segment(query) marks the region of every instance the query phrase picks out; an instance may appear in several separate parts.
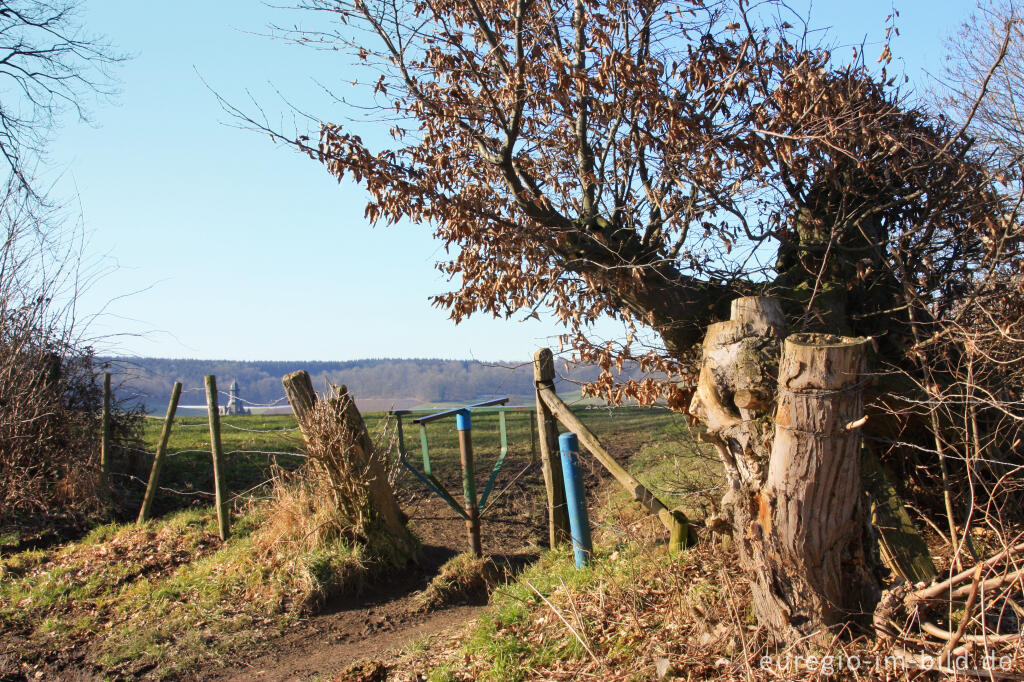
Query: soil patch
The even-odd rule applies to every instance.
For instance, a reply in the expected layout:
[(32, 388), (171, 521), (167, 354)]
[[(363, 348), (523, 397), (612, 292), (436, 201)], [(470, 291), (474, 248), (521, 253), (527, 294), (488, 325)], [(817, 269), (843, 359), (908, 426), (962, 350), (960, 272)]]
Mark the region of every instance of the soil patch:
[[(465, 521), (441, 499), (406, 480), (399, 490), (399, 498), (413, 528), (424, 543), (422, 563), (372, 583), (358, 597), (333, 600), (318, 614), (303, 621), (289, 633), (261, 644), (255, 658), (240, 666), (196, 670), (194, 679), (283, 681), (307, 679), (320, 674), (336, 672), (361, 659), (393, 660), (398, 651), (420, 638), (460, 626), (475, 617), (487, 602), (482, 593), (478, 602), (425, 612), (420, 607), (415, 595), (425, 589), (448, 560), (469, 548)], [(538, 470), (527, 475), (490, 505), (481, 522), (483, 551), (498, 564), (515, 569), (536, 558), (537, 547), (547, 536), (542, 486)]]

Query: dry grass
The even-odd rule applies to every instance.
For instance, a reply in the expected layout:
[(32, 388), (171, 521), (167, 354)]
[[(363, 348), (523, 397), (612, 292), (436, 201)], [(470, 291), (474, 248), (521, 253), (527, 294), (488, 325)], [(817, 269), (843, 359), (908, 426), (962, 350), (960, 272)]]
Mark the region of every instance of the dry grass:
[(307, 447), (308, 465), (304, 474), (319, 493), (327, 496), (330, 506), (334, 509), (335, 533), (349, 534), (354, 541), (358, 537), (366, 538), (378, 521), (371, 502), (367, 482), (368, 468), (366, 459), (360, 455), (360, 433), (345, 423), (344, 415), (350, 399), (347, 394), (339, 395), (335, 393), (329, 399), (317, 401), (308, 417), (304, 420), (303, 429)]
[(400, 567), (409, 560), (385, 530), (371, 501), (367, 479), (368, 469), (364, 449), (375, 447), (362, 433), (350, 427), (343, 418), (349, 396), (336, 394), (327, 400), (318, 401), (303, 422), (308, 464), (297, 472), (289, 474), (279, 471), (263, 513), (265, 520), (253, 535), (253, 550), (256, 561), (281, 575), (290, 583), (288, 593), (297, 596), (304, 610), (314, 610), (333, 596), (359, 591), (370, 571)]
[[(596, 511), (596, 559), (588, 569), (576, 570), (568, 550), (546, 553), (515, 582), (494, 590), (490, 611), (466, 632), (437, 639), (405, 656), (392, 666), (390, 680), (658, 680), (866, 680), (1006, 679), (1018, 679), (1024, 670), (1020, 636), (998, 639), (996, 613), (1005, 625), (1018, 622), (1020, 603), (1020, 576), (997, 589), (990, 584), (983, 609), (981, 594), (970, 604), (971, 575), (957, 585), (963, 593), (956, 602), (918, 602), (889, 641), (877, 640), (865, 615), (865, 629), (836, 633), (827, 645), (798, 653), (801, 641), (776, 647), (756, 621), (748, 581), (739, 569), (734, 550), (716, 540), (707, 540), (676, 558), (669, 558), (658, 523), (613, 493)], [(966, 619), (970, 619), (952, 657), (940, 661), (945, 640), (922, 629), (925, 615), (953, 634)], [(1020, 567), (1012, 556), (985, 569), (981, 580), (1013, 575)], [(939, 560), (948, 566), (949, 556)]]
[(310, 439), (310, 465), (295, 473), (277, 472), (268, 500), (250, 501), (233, 520), (231, 538), (221, 543), (212, 510), (188, 510), (142, 525), (106, 526), (96, 530), (86, 541), (50, 551), (28, 551), (0, 558), (0, 677), (35, 673), (72, 676), (79, 670), (99, 672), (117, 678), (178, 676), (212, 660), (233, 660), (338, 595), (356, 592), (375, 574), (398, 565), (393, 546), (381, 541), (359, 472), (348, 451), (327, 403), (318, 413), (322, 418)]
[[(325, 494), (322, 478), (308, 478), (306, 470), (293, 474), (279, 473), (271, 492), (270, 500), (262, 502), (264, 521), (253, 533), (251, 556), (241, 558), (246, 561), (254, 561), (276, 576), (277, 580), (253, 586), (252, 591), (258, 592), (273, 584), (272, 590), (297, 606), (303, 612), (314, 612), (329, 598), (343, 594), (358, 592), (364, 584), (369, 568), (363, 545), (352, 540), (356, 533), (349, 519), (336, 507), (332, 497)], [(276, 583), (285, 583), (283, 591)], [(262, 595), (250, 594), (256, 599)]]

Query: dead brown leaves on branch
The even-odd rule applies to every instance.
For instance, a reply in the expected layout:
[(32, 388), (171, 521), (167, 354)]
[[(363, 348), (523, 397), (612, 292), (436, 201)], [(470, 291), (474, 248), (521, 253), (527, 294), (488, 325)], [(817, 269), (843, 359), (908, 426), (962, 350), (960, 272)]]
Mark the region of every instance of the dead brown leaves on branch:
[[(309, 0), (300, 5), (340, 19), (340, 28), (319, 33), (289, 32), (288, 38), (322, 47), (346, 47), (376, 71), (373, 97), (382, 114), (394, 119), (392, 147), (377, 148), (341, 124), (323, 123), (318, 145), (295, 142), (339, 179), (351, 176), (371, 193), (365, 214), (373, 221), (430, 223), (451, 256), (438, 266), (457, 286), (434, 299), (457, 322), (473, 314), (528, 317), (544, 306), (568, 327), (567, 338), (582, 360), (607, 365), (609, 373), (590, 389), (613, 399), (636, 398), (646, 403), (662, 395), (649, 384), (615, 382), (619, 362), (639, 362), (661, 378), (688, 381), (703, 328), (733, 295), (774, 288), (812, 328), (823, 304), (822, 283), (841, 283), (841, 310), (855, 333), (894, 332), (884, 351), (899, 356), (913, 309), (918, 320), (934, 318), (933, 302), (962, 290), (965, 276), (980, 263), (1016, 248), (1016, 236), (984, 169), (968, 161), (969, 143), (906, 102), (887, 72), (872, 74), (863, 63), (836, 65), (827, 50), (806, 45), (798, 18), (774, 2), (748, 12), (743, 3), (516, 0), (344, 2)], [(607, 346), (589, 339), (591, 323), (607, 317), (622, 321), (626, 338), (607, 362)], [(644, 331), (655, 336), (646, 346), (630, 339)], [(913, 300), (892, 310), (909, 286)]]
[[(685, 407), (706, 324), (729, 317), (725, 306), (737, 295), (769, 294), (782, 300), (791, 330), (874, 337), (890, 417), (866, 425), (885, 462), (945, 493), (950, 542), (962, 531), (966, 509), (1021, 461), (1017, 425), (1024, 422), (1016, 387), (1017, 357), (996, 348), (1014, 349), (1013, 311), (998, 312), (997, 291), (1018, 281), (1021, 259), (1020, 215), (1005, 191), (1006, 169), (995, 174), (978, 155), (964, 125), (937, 118), (908, 100), (889, 71), (887, 49), (876, 72), (862, 60), (838, 64), (828, 50), (810, 43), (802, 19), (779, 3), (632, 0), (420, 0), (305, 0), (299, 5), (339, 23), (321, 32), (285, 31), (286, 37), (319, 47), (347, 49), (372, 72), (371, 108), (392, 121), (390, 144), (371, 143), (346, 123), (323, 123), (315, 146), (296, 136), (295, 143), (339, 179), (354, 178), (370, 193), (365, 213), (372, 221), (429, 223), (448, 254), (438, 266), (454, 285), (433, 300), (458, 322), (475, 313), (510, 318), (548, 310), (567, 327), (563, 338), (579, 360), (601, 366), (605, 373), (586, 389), (614, 401), (666, 399)], [(610, 342), (593, 338), (592, 324), (609, 317), (623, 324), (623, 338)], [(645, 369), (649, 380), (621, 381), (618, 372), (624, 363)], [(976, 476), (984, 461), (1009, 462)]]

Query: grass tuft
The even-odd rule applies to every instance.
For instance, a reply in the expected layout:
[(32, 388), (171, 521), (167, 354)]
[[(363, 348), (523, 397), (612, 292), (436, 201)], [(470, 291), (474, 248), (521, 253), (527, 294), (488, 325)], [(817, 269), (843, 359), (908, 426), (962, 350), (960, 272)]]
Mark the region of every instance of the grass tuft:
[(416, 610), (421, 611), (435, 610), (458, 604), (486, 602), (492, 588), (500, 582), (503, 576), (501, 569), (488, 557), (477, 557), (470, 553), (462, 553), (446, 562), (424, 591), (420, 592), (414, 599)]

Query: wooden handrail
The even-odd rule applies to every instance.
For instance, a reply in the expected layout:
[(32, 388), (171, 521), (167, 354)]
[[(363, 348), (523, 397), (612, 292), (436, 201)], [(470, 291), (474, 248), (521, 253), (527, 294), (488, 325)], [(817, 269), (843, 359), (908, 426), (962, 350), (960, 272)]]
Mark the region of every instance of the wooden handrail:
[(575, 433), (586, 448), (612, 475), (634, 499), (658, 517), (667, 530), (671, 532), (676, 524), (676, 514), (680, 514), (669, 509), (647, 488), (620, 465), (614, 459), (601, 444), (593, 432), (582, 423), (567, 404), (558, 397), (552, 386), (537, 386), (537, 392), (547, 406), (563, 425)]

